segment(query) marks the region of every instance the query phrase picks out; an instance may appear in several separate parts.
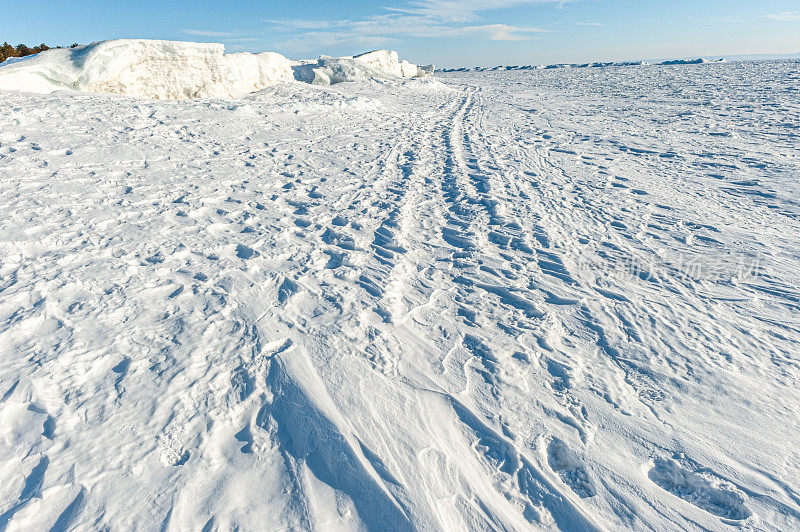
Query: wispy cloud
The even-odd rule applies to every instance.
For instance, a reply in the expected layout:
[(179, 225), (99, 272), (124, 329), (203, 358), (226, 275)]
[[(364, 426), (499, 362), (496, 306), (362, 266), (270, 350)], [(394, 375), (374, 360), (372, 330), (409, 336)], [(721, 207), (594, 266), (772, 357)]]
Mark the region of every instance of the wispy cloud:
[(770, 14), (766, 15), (766, 18), (774, 20), (782, 21), (795, 22), (800, 22), (800, 11), (787, 11), (779, 13), (775, 14)]
[(501, 24), (490, 24), (492, 25), (472, 26), (465, 27), (454, 30), (455, 34), (468, 35), (480, 35), (487, 39), (497, 41), (523, 41), (531, 39), (531, 34), (540, 33), (544, 33), (547, 31), (542, 29)]
[(277, 29), (288, 31), (291, 30), (324, 30), (348, 27), (356, 23), (355, 21), (347, 20), (331, 20), (301, 19), (268, 19), (263, 22), (275, 25)]
[(599, 22), (579, 22), (575, 25), (579, 26), (596, 27), (603, 26), (603, 24)]
[[(411, 0), (402, 7), (385, 7), (384, 13), (356, 19), (325, 20), (309, 19), (266, 19), (271, 35), (280, 34), (280, 39), (270, 39), (283, 50), (295, 52), (305, 52), (336, 47), (386, 47), (394, 45), (406, 38), (466, 38), (490, 41), (518, 42), (534, 39), (537, 34), (548, 33), (545, 29), (524, 25), (489, 23), (482, 18), (486, 12), (526, 4), (545, 4), (560, 5), (574, 0)], [(244, 42), (254, 35), (243, 32), (224, 32), (190, 29), (183, 30), (183, 34), (219, 38), (227, 43)]]
[(231, 43), (245, 43), (264, 42), (266, 39), (262, 37), (236, 37), (232, 38), (222, 38), (221, 40), (225, 42), (226, 44)]
[(238, 35), (238, 33), (230, 32), (226, 32), (208, 31), (202, 30), (184, 29), (181, 33), (188, 35), (200, 36), (211, 37), (234, 37)]
[(429, 38), (457, 38), (468, 37), (496, 41), (521, 41), (530, 40), (536, 33), (546, 33), (544, 29), (532, 27), (503, 24), (466, 24), (447, 21), (433, 16), (404, 14), (395, 12), (371, 17), (360, 20), (267, 20), (273, 30), (295, 33), (289, 42), (283, 41), (284, 46), (294, 49), (298, 49), (347, 44), (356, 44), (380, 46), (394, 42), (406, 37)]
[(434, 17), (448, 21), (467, 22), (477, 20), (479, 13), (527, 4), (545, 3), (563, 4), (570, 0), (414, 0), (405, 8), (389, 8), (393, 11), (415, 15)]
[(732, 16), (723, 16), (721, 17), (712, 17), (711, 22), (726, 24), (740, 24), (748, 22), (738, 17)]

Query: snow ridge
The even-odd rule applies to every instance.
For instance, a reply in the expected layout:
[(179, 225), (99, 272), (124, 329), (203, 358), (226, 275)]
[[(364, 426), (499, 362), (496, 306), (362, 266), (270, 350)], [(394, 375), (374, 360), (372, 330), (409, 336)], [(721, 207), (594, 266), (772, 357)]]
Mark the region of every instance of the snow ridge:
[(48, 94), (60, 90), (71, 90), (100, 93), (114, 93), (156, 99), (233, 98), (256, 92), (276, 83), (296, 80), (324, 85), (367, 78), (393, 79), (421, 77), (432, 73), (432, 67), (421, 67), (399, 59), (396, 51), (380, 50), (354, 57), (338, 58), (323, 57), (315, 61), (292, 61), (275, 52), (224, 54), (224, 45), (154, 40), (110, 40), (72, 49), (56, 49), (11, 62), (0, 67), (0, 89)]

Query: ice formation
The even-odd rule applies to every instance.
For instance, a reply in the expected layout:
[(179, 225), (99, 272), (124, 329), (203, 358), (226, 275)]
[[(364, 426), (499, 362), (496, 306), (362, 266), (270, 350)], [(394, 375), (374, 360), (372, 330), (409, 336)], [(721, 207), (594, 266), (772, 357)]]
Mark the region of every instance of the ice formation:
[(374, 51), (356, 57), (332, 58), (325, 57), (312, 61), (291, 61), (282, 55), (270, 52), (224, 54), (224, 45), (152, 40), (111, 40), (71, 49), (55, 49), (29, 57), (8, 62), (0, 67), (0, 89), (39, 93), (50, 93), (60, 90), (72, 90), (101, 93), (112, 93), (159, 99), (184, 99), (188, 98), (237, 97), (261, 90), (274, 83), (298, 80), (322, 85), (364, 78), (404, 78), (419, 77), (431, 73), (433, 67), (421, 67), (399, 59), (397, 52), (385, 50)]
[(336, 58), (323, 56), (316, 60), (301, 61), (296, 63), (294, 67), (294, 75), (297, 80), (309, 83), (327, 85), (359, 79), (374, 78), (390, 79), (395, 78), (414, 78), (427, 76), (433, 73), (434, 66), (418, 66), (405, 60), (400, 60), (397, 52), (388, 50), (377, 50), (352, 57), (344, 57)]

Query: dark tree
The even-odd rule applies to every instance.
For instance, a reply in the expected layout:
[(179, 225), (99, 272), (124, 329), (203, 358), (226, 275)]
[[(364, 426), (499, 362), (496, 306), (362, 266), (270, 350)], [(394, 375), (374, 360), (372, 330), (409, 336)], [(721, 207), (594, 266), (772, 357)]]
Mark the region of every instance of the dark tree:
[(8, 42), (5, 42), (0, 50), (0, 54), (2, 54), (4, 60), (5, 59), (6, 59), (14, 56), (15, 50)]
[[(0, 49), (0, 63), (1, 63), (10, 58), (15, 57), (24, 57), (30, 55), (39, 53), (51, 49), (49, 46), (43, 43), (37, 46), (31, 48), (24, 44), (20, 44), (15, 47), (6, 42), (4, 42)], [(79, 45), (76, 43), (71, 46), (72, 49)]]
[(16, 57), (24, 57), (30, 55), (32, 55), (33, 51), (32, 49), (27, 46), (23, 44), (18, 44), (15, 50), (16, 52)]

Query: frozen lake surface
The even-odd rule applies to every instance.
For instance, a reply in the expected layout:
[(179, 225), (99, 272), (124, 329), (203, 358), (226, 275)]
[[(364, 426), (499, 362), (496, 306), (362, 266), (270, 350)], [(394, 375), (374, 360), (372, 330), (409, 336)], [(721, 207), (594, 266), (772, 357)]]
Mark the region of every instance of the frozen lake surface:
[(436, 79), (346, 83), (327, 88), (288, 82), (238, 100), (153, 101), (110, 95), (1, 93), (0, 104), (0, 468), (0, 529), (224, 530), (311, 529), (791, 530), (800, 527), (800, 287), (800, 76), (796, 61), (437, 75)]

